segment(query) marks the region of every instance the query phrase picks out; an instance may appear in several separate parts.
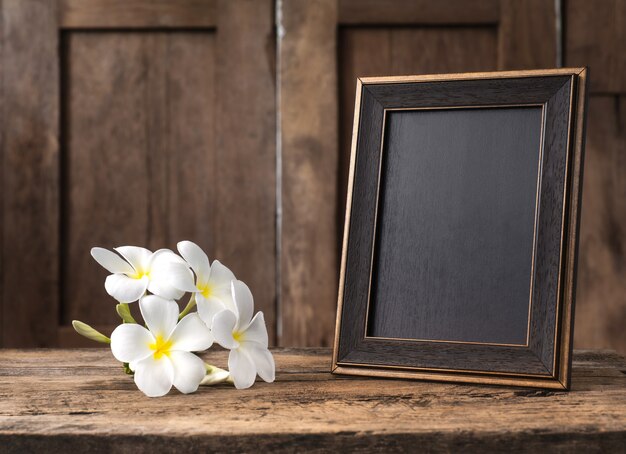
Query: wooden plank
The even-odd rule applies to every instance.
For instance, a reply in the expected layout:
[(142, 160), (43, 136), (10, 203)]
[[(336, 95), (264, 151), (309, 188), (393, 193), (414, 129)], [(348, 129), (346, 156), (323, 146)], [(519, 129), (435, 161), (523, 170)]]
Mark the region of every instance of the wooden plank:
[[(190, 396), (173, 391), (163, 399), (146, 399), (107, 351), (90, 349), (79, 351), (51, 350), (4, 350), (0, 352), (0, 389), (7, 390), (0, 400), (0, 441), (6, 453), (44, 450), (53, 453), (68, 450), (158, 452), (177, 450), (216, 450), (225, 448), (242, 451), (366, 451), (407, 452), (419, 446), (430, 452), (452, 452), (462, 447), (463, 452), (500, 451), (503, 445), (513, 452), (552, 452), (557, 451), (620, 452), (626, 442), (626, 362), (616, 353), (603, 351), (577, 351), (574, 357), (573, 391), (568, 393), (499, 387), (471, 386), (402, 380), (336, 377), (329, 373), (330, 352), (326, 349), (274, 349), (278, 380), (272, 384), (259, 382), (247, 391), (238, 391), (227, 385), (205, 388)], [(202, 356), (210, 363), (225, 367), (227, 352), (215, 351)]]
[(3, 195), (3, 229), (1, 242), (3, 269), (1, 288), (3, 305), (3, 337), (0, 341), (3, 346), (50, 346), (55, 344), (58, 312), (59, 175), (59, 90), (58, 37), (55, 2), (43, 0), (3, 0), (2, 64), (3, 84), (3, 138), (1, 191)]
[[(220, 202), (217, 187), (210, 183), (218, 172), (215, 147), (215, 64), (214, 33), (162, 32), (127, 33), (72, 32), (65, 37), (65, 125), (63, 244), (63, 323), (68, 326), (73, 318), (90, 323), (113, 324), (119, 321), (113, 309), (114, 302), (104, 291), (103, 284), (107, 273), (89, 255), (90, 248), (97, 245), (107, 247), (134, 244), (154, 249), (165, 247), (175, 248), (177, 240), (188, 239), (196, 242), (215, 258), (215, 217), (211, 215)], [(244, 259), (225, 263), (234, 267)]]
[(60, 0), (59, 15), (60, 27), (68, 29), (105, 28), (211, 28), (215, 27), (217, 19), (216, 6), (218, 0), (64, 0)]
[(578, 275), (578, 286), (575, 331), (575, 346), (579, 348), (588, 346), (613, 348), (626, 353), (626, 281), (623, 276), (626, 263), (626, 178), (626, 154), (626, 96), (590, 96), (589, 107), (583, 191), (583, 200)]
[(273, 4), (271, 0), (220, 0), (219, 5), (219, 17), (216, 46), (217, 52), (216, 84), (216, 128), (217, 134), (216, 163), (219, 167), (213, 181), (207, 180), (205, 184), (213, 185), (218, 192), (219, 204), (211, 215), (216, 221), (215, 244), (216, 257), (226, 264), (238, 264), (232, 266), (233, 272), (250, 286), (255, 298), (255, 308), (264, 312), (271, 342), (276, 342), (276, 232), (275, 228), (276, 204), (276, 141), (275, 58)]
[(331, 346), (334, 326), (338, 277), (337, 222), (337, 136), (338, 120), (336, 59), (335, 55), (337, 10), (335, 0), (323, 0), (312, 2), (305, 0), (287, 0), (282, 2), (281, 36), (279, 40), (280, 58), (280, 129), (282, 156), (282, 229), (280, 263), (281, 267), (281, 309), (283, 330), (280, 341), (282, 345)]
[(457, 24), (496, 24), (499, 20), (499, 0), (449, 0), (437, 2), (426, 0), (387, 0), (383, 2), (376, 0), (339, 0), (339, 23), (354, 25), (374, 24), (379, 25), (439, 25), (444, 24), (448, 25)]
[(393, 29), (391, 39), (391, 47), (392, 75), (404, 75), (437, 73), (441, 74), (446, 73), (496, 70), (497, 60), (497, 36), (495, 27), (439, 27), (413, 29), (407, 28)]
[(536, 69), (551, 68), (557, 66), (557, 36), (555, 2), (546, 0), (501, 0), (498, 45), (498, 69), (502, 70), (517, 69)]
[(591, 77), (591, 93), (626, 93), (626, 53), (624, 49), (626, 45), (626, 2), (619, 0), (587, 1), (582, 0), (567, 0), (565, 14), (565, 60), (567, 65), (585, 65), (590, 67)]

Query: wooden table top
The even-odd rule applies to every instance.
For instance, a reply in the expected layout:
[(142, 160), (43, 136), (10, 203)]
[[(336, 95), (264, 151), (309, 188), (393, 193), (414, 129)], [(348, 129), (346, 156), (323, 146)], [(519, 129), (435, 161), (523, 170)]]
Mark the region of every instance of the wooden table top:
[[(486, 449), (541, 452), (548, 447), (581, 452), (626, 452), (626, 360), (612, 351), (577, 351), (574, 356), (573, 389), (569, 393), (530, 389), (337, 376), (330, 375), (330, 349), (274, 349), (278, 378), (272, 385), (259, 381), (250, 389), (239, 391), (228, 385), (201, 388), (196, 394), (183, 395), (174, 390), (164, 398), (148, 399), (136, 387), (107, 349), (77, 350), (0, 350), (0, 452), (67, 452), (71, 449), (94, 452), (172, 452), (198, 449), (247, 452), (320, 450), (413, 451), (419, 448), (431, 451), (469, 451)], [(207, 361), (221, 367), (226, 367), (226, 352), (217, 351), (203, 355)]]

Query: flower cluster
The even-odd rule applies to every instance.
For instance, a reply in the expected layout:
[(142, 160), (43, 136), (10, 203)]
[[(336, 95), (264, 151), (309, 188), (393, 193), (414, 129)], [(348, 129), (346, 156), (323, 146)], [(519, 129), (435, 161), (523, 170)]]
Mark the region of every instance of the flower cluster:
[[(137, 387), (148, 396), (155, 397), (166, 395), (174, 385), (182, 394), (196, 391), (199, 385), (232, 382), (238, 390), (253, 386), (257, 374), (267, 383), (275, 380), (275, 364), (268, 347), (268, 336), (262, 311), (254, 314), (254, 301), (250, 289), (225, 266), (216, 260), (211, 264), (206, 254), (194, 242), (182, 241), (177, 246), (180, 256), (167, 248), (152, 252), (141, 247), (125, 246), (116, 248), (112, 251), (96, 247), (91, 250), (92, 257), (112, 274), (105, 279), (106, 292), (118, 301), (116, 309), (123, 322), (113, 332), (109, 338), (82, 322), (74, 320), (72, 324), (78, 333), (92, 340), (109, 343), (114, 357), (123, 363), (127, 372), (133, 374)], [(211, 347), (214, 342), (229, 350), (228, 371), (206, 364), (195, 354)], [(129, 304), (137, 301), (144, 324), (139, 324), (132, 315)], [(192, 295), (181, 313), (177, 302), (186, 292)], [(198, 312), (191, 312), (196, 306)]]

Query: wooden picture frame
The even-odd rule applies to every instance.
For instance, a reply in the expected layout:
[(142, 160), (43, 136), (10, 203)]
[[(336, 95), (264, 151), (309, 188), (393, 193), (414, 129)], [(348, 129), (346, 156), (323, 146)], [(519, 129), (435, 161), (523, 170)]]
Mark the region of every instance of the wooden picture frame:
[(332, 373), (523, 386), (557, 389), (569, 389), (583, 154), (586, 68), (438, 75), (364, 78), (358, 79)]

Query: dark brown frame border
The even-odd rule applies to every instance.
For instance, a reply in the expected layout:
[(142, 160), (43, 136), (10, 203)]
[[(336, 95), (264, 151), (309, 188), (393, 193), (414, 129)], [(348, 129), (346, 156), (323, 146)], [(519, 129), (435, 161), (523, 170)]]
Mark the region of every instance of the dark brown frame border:
[[(333, 373), (511, 385), (559, 389), (569, 389), (571, 358), (577, 241), (580, 212), (586, 73), (586, 68), (566, 68), (549, 70), (370, 78), (358, 79), (347, 206), (340, 279), (336, 330), (332, 369)], [(446, 108), (462, 106), (528, 105), (541, 104), (544, 111), (542, 133), (543, 152), (539, 198), (541, 210), (536, 222), (537, 236), (533, 298), (529, 345), (524, 347), (372, 338), (366, 338), (366, 322), (371, 276), (384, 120), (386, 110), (413, 108)]]

